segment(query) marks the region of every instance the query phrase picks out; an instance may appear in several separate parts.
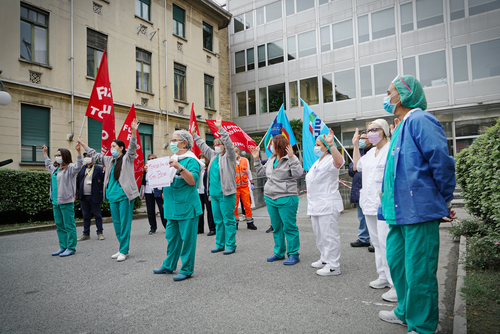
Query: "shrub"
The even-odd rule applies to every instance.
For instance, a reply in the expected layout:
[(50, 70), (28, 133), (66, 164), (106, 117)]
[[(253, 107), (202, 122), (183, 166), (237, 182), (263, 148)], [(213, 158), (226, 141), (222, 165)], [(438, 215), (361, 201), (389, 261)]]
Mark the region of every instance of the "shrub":
[(458, 238), (463, 235), (463, 236), (470, 237), (477, 234), (483, 234), (484, 226), (474, 219), (463, 219), (452, 223), (449, 231), (453, 238)]
[(467, 239), (467, 251), (465, 257), (462, 261), (467, 269), (500, 269), (500, 233), (492, 233), (485, 236), (482, 236), (478, 234)]
[(474, 215), (481, 218), (484, 223), (491, 226), (498, 231), (500, 231), (500, 118), (496, 125), (487, 129), (485, 134), (477, 138), (473, 144), (468, 148), (461, 151), (456, 158), (456, 169), (457, 181), (461, 188), (466, 204), (467, 209)]

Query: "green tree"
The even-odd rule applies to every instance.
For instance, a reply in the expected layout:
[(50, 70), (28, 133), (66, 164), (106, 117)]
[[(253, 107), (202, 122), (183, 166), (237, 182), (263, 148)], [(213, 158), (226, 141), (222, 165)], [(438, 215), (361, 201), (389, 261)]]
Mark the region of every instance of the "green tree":
[(302, 133), (303, 121), (300, 119), (293, 119), (290, 121), (290, 125), (292, 129), (294, 135), (297, 142), (298, 151), (299, 155), (299, 158), (302, 164)]

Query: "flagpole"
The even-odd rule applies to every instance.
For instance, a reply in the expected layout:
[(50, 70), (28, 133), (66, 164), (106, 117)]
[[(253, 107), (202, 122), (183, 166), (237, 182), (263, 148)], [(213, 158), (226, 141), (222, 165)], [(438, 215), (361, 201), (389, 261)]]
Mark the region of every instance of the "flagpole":
[(84, 116), (81, 128), (79, 135), (79, 137), (81, 137), (83, 130), (86, 118), (88, 117)]
[(266, 134), (262, 139), (261, 142), (256, 146), (259, 147), (260, 147), (261, 144), (264, 140), (267, 134), (267, 131)]
[(338, 139), (337, 136), (334, 136), (334, 137), (343, 149), (347, 155), (351, 160), (352, 162), (353, 160), (353, 159), (349, 154), (348, 152), (342, 144)]

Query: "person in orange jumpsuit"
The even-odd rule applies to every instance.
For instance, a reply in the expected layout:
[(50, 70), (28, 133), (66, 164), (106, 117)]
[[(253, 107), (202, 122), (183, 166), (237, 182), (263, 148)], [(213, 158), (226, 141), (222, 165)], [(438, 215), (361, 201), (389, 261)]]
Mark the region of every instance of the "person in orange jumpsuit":
[[(236, 179), (237, 191), (236, 195), (235, 216), (237, 222), (239, 221), (238, 214), (238, 204), (240, 201), (240, 197), (244, 208), (247, 224), (247, 228), (253, 230), (257, 230), (257, 228), (254, 224), (254, 221), (252, 216), (251, 203), (250, 189), (253, 188), (252, 175), (249, 168), (249, 163), (247, 159), (241, 156), (239, 148), (235, 147), (234, 149), (236, 154), (236, 164), (235, 168), (236, 172)], [(250, 181), (251, 185), (248, 185)]]

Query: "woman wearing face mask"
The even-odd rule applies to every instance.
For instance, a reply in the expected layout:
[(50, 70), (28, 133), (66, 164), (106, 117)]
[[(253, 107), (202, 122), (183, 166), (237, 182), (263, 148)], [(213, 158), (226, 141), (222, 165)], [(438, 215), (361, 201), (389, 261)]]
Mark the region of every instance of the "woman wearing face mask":
[(120, 262), (126, 261), (129, 251), (130, 235), (134, 202), (139, 195), (134, 173), (134, 162), (137, 146), (137, 131), (139, 124), (135, 118), (131, 123), (132, 134), (128, 149), (125, 149), (125, 145), (123, 141), (119, 140), (114, 140), (111, 145), (110, 149), (112, 156), (105, 156), (89, 147), (79, 138), (80, 143), (95, 162), (103, 164), (106, 169), (103, 189), (103, 194), (110, 204), (111, 213), (116, 236), (119, 242), (119, 251), (110, 257)]
[(359, 149), (359, 134), (357, 128), (353, 138), (354, 151), (353, 164), (353, 170), (362, 171), (362, 186), (359, 203), (365, 216), (366, 222), (370, 236), (370, 239), (375, 249), (375, 257), (377, 272), (379, 276), (377, 280), (370, 282), (370, 286), (375, 289), (392, 288), (381, 296), (383, 299), (390, 302), (396, 302), (397, 298), (387, 261), (386, 252), (386, 241), (389, 228), (385, 221), (381, 221), (377, 219), (377, 215), (378, 209), (381, 203), (380, 196), (382, 188), (382, 184), (389, 146), (389, 124), (383, 119), (377, 119), (369, 124), (367, 131), (368, 140), (376, 147), (360, 158)]
[(315, 268), (320, 268), (317, 272), (318, 275), (324, 276), (341, 274), (339, 261), (340, 257), (340, 236), (338, 228), (338, 220), (340, 213), (344, 209), (342, 199), (338, 189), (339, 183), (339, 169), (344, 165), (344, 159), (334, 144), (334, 133), (330, 128), (328, 136), (320, 135), (316, 140), (314, 152), (319, 158), (311, 167), (306, 177), (308, 206), (307, 213), (311, 218), (313, 229), (316, 236), (316, 243), (317, 247), (320, 252), (320, 259), (310, 265)]
[(274, 248), (273, 255), (267, 258), (268, 262), (283, 260), (287, 253), (288, 257), (284, 262), (285, 265), (294, 265), (300, 261), (299, 256), (300, 243), (299, 236), (299, 232), (296, 222), (296, 218), (299, 200), (298, 196), (296, 180), (303, 174), (303, 169), (298, 158), (294, 154), (293, 149), (288, 140), (282, 135), (273, 136), (271, 150), (273, 153), (265, 165), (261, 165), (259, 147), (256, 147), (251, 151), (254, 158), (254, 165), (259, 176), (266, 176), (267, 180), (264, 189), (265, 201), (274, 231), (273, 236), (275, 244)]
[(207, 170), (208, 176), (208, 184), (209, 194), (212, 206), (212, 211), (216, 229), (216, 247), (211, 250), (212, 254), (222, 251), (225, 256), (234, 253), (236, 248), (236, 224), (234, 212), (234, 208), (236, 203), (236, 173), (235, 169), (236, 161), (236, 155), (234, 150), (234, 146), (227, 131), (222, 126), (222, 117), (218, 114), (215, 124), (219, 130), (221, 137), (214, 141), (215, 150), (212, 150), (195, 132), (193, 126), (192, 133), (196, 143), (204, 155), (210, 162)]
[(46, 169), (51, 173), (50, 198), (53, 208), (54, 217), (59, 241), (59, 249), (51, 255), (65, 257), (75, 254), (77, 242), (77, 234), (74, 215), (74, 205), (76, 186), (76, 177), (83, 164), (80, 145), (77, 143), (75, 147), (78, 153), (76, 164), (72, 163), (72, 159), (70, 151), (62, 148), (57, 151), (55, 157), (55, 162), (52, 162), (47, 153), (48, 148), (44, 144), (42, 147)]

